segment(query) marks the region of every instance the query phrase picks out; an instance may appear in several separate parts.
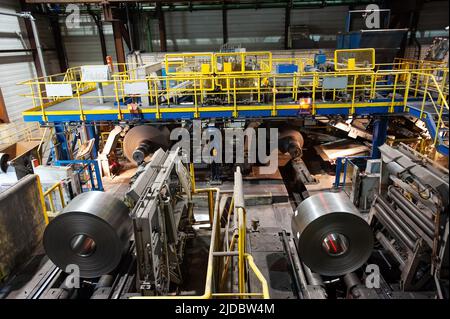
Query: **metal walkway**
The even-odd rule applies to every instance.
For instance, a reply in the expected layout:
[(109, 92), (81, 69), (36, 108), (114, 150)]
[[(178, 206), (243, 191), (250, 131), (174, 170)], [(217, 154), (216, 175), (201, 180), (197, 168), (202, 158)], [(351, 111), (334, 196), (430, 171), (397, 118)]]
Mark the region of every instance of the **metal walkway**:
[[(75, 122), (139, 122), (176, 121), (213, 118), (226, 119), (264, 118), (268, 119), (293, 118), (323, 116), (364, 116), (411, 115), (425, 122), (431, 136), (439, 152), (448, 156), (448, 68), (411, 69), (411, 64), (400, 64), (388, 70), (384, 69), (341, 70), (330, 72), (295, 72), (286, 74), (258, 72), (237, 74), (232, 72), (179, 74), (138, 78), (130, 76), (127, 72), (114, 74), (113, 79), (95, 83), (81, 81), (79, 76), (64, 76), (63, 80), (55, 80), (53, 76), (31, 80), (21, 84), (29, 86), (33, 107), (23, 113), (24, 121), (45, 124)], [(59, 86), (66, 87), (66, 97), (49, 96), (47, 86)]]

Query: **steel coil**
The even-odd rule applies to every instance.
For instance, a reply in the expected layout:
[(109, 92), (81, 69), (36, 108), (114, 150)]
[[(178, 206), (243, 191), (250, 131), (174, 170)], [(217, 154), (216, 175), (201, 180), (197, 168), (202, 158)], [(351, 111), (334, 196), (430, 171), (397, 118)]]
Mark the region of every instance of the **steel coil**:
[(101, 276), (110, 272), (118, 266), (123, 254), (128, 249), (132, 226), (127, 206), (121, 201), (108, 193), (93, 191), (81, 194), (73, 199), (65, 208), (62, 213), (53, 219), (46, 228), (43, 239), (45, 251), (54, 264), (64, 271), (68, 265), (78, 265), (80, 272), (80, 276), (84, 278), (93, 278)]
[(169, 137), (170, 133), (167, 127), (158, 128), (153, 126), (144, 125), (134, 127), (126, 133), (123, 143), (124, 154), (130, 162), (135, 162), (139, 164), (150, 158), (148, 156), (160, 148), (167, 149), (169, 145)]
[(363, 265), (369, 257), (373, 248), (373, 234), (368, 224), (361, 216), (359, 212), (346, 195), (339, 193), (324, 192), (309, 197), (297, 207), (292, 222), (292, 228), (297, 244), (298, 252), (301, 259), (312, 271), (328, 276), (340, 276), (354, 271)]

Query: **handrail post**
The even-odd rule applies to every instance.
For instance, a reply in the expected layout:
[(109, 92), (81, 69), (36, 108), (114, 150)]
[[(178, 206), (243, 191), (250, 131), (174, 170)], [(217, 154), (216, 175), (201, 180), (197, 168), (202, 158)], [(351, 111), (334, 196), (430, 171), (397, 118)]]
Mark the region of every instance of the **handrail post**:
[(197, 118), (199, 117), (199, 110), (197, 94), (197, 83), (195, 78), (193, 79), (194, 85), (194, 102), (195, 112), (194, 117)]
[(395, 112), (394, 111), (395, 95), (396, 93), (398, 77), (398, 73), (396, 73), (394, 79), (394, 84), (392, 94), (391, 104), (389, 112), (391, 113)]
[(404, 95), (404, 107), (403, 111), (406, 112), (407, 105), (408, 101), (409, 89), (410, 87), (411, 73), (408, 72), (406, 75), (406, 85)]
[(81, 98), (79, 90), (80, 90), (80, 84), (81, 83), (77, 82), (76, 87), (77, 97), (80, 113), (80, 120), (82, 121), (86, 120), (85, 119), (82, 106)]
[(353, 115), (355, 111), (355, 102), (356, 90), (357, 74), (352, 75), (354, 76), (353, 84), (352, 97), (351, 108), (350, 115)]
[(233, 77), (233, 117), (237, 118), (236, 117), (238, 116), (237, 107), (237, 100), (236, 83), (236, 77)]
[(316, 100), (315, 96), (316, 90), (316, 84), (318, 85), (320, 78), (319, 80), (318, 75), (315, 71), (313, 75), (312, 88), (312, 115), (315, 115), (316, 113)]
[(428, 88), (430, 78), (431, 77), (427, 76), (427, 79), (423, 93), (423, 98), (421, 107), (420, 116), (419, 118), (422, 119), (422, 118), (424, 111), (425, 104), (427, 96)]
[(277, 115), (276, 108), (276, 95), (277, 91), (276, 84), (276, 78), (274, 75), (273, 80), (273, 86), (272, 90), (273, 96), (272, 110), (271, 113), (272, 116), (276, 116)]

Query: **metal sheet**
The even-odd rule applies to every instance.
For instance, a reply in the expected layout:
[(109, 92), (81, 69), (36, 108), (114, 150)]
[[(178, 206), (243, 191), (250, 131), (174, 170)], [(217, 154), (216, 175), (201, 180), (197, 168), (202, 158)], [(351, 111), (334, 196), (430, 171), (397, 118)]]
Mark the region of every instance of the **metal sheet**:
[(343, 89), (347, 88), (348, 82), (348, 77), (346, 76), (338, 76), (334, 77), (325, 77), (323, 80), (323, 88), (326, 89)]
[(86, 82), (98, 82), (107, 81), (110, 79), (109, 66), (107, 65), (90, 65), (88, 66), (82, 66), (81, 69), (82, 77), (81, 81)]
[(124, 83), (124, 93), (128, 95), (147, 95), (149, 92), (149, 88), (147, 82), (133, 82), (129, 83)]
[(49, 258), (60, 268), (65, 271), (68, 264), (79, 265), (81, 278), (94, 278), (108, 273), (116, 268), (128, 246), (131, 230), (131, 220), (128, 213), (128, 209), (124, 203), (107, 193), (92, 191), (78, 196), (73, 199), (60, 215), (55, 218), (47, 227), (44, 234), (44, 247)]
[[(295, 211), (292, 223), (293, 234), (296, 239), (300, 259), (313, 271), (323, 275), (334, 276), (340, 276), (356, 270), (366, 262), (371, 253), (373, 246), (373, 234), (367, 222), (360, 216), (359, 212), (344, 193), (323, 192), (312, 196), (301, 203)], [(332, 234), (343, 235), (341, 246), (336, 246), (340, 241), (328, 240)], [(335, 253), (324, 248), (329, 242)]]
[(49, 97), (73, 97), (72, 85), (70, 84), (45, 84), (46, 95)]

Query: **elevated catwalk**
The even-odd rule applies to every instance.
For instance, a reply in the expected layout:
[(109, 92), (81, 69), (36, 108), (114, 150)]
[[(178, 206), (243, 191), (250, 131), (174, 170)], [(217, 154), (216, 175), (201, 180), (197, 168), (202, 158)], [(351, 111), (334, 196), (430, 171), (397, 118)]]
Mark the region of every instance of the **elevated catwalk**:
[(374, 59), (374, 52), (370, 49), (336, 50), (335, 60), (318, 65), (308, 65), (308, 61), (293, 59), (289, 61), (272, 59), (270, 52), (222, 53), (213, 54), (199, 53), (167, 55), (165, 65), (166, 75), (146, 72), (146, 65), (97, 79), (86, 79), (82, 69), (72, 69), (59, 78), (51, 76), (21, 83), (30, 87), (33, 107), (23, 113), (24, 120), (43, 124), (86, 121), (135, 122), (176, 121), (214, 118), (223, 120), (254, 118), (270, 119), (324, 116), (365, 116), (410, 115), (424, 121), (439, 151), (448, 156), (448, 70), (439, 64), (402, 60), (390, 64), (376, 65)]

